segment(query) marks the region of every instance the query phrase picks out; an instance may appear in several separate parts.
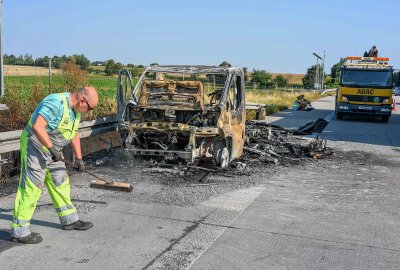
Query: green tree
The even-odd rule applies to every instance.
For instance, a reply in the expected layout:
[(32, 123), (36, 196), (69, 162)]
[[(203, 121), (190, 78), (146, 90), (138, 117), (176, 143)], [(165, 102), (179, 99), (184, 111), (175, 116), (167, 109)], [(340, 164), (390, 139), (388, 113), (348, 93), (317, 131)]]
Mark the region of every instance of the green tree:
[(345, 58), (341, 58), (339, 62), (332, 66), (331, 71), (331, 83), (339, 83), (341, 72), (341, 68), (346, 61), (346, 59)]
[(19, 65), (24, 65), (24, 59), (22, 55), (19, 55), (16, 59), (16, 63), (14, 64)]
[(34, 65), (37, 66), (44, 66), (44, 59), (41, 57), (39, 57), (35, 59)]
[(64, 55), (60, 57), (58, 56), (53, 56), (52, 61), (52, 66), (55, 68), (61, 68), (61, 66), (67, 62), (68, 58), (66, 55)]
[(132, 77), (138, 77), (142, 74), (143, 70), (143, 69), (144, 68), (134, 67), (130, 69)]
[(303, 87), (306, 89), (314, 89), (315, 79), (316, 72), (317, 66), (318, 65), (314, 65), (309, 68), (308, 68), (307, 72), (303, 78), (302, 77)]
[(15, 65), (16, 59), (15, 55), (13, 54), (9, 55), (5, 54), (3, 57), (3, 63), (6, 65)]
[(229, 62), (225, 61), (224, 61), (220, 64), (218, 65), (221, 67), (231, 67), (232, 66)]
[(243, 67), (244, 80), (246, 83), (249, 79), (248, 74), (248, 68), (247, 67)]
[(81, 69), (85, 70), (89, 67), (90, 63), (90, 60), (83, 54), (79, 55), (73, 55), (72, 58), (76, 65), (78, 65)]
[(114, 60), (112, 59), (108, 60), (107, 59), (105, 69), (104, 71), (106, 75), (110, 76), (118, 73), (118, 68)]
[(115, 65), (115, 68), (117, 72), (116, 72), (117, 74), (119, 70), (123, 68), (123, 64), (119, 62), (118, 61)]
[(271, 78), (272, 78), (271, 74), (267, 72), (264, 70), (259, 70), (253, 69), (252, 82), (261, 85), (265, 87), (265, 88), (271, 84)]
[(150, 66), (156, 66), (160, 65), (156, 62), (152, 63), (151, 62)]
[(34, 60), (31, 54), (30, 56), (27, 52), (24, 57), (24, 65), (33, 66), (34, 64)]
[(280, 75), (279, 75), (274, 78), (273, 83), (279, 87), (286, 87), (288, 83), (288, 81), (284, 76)]

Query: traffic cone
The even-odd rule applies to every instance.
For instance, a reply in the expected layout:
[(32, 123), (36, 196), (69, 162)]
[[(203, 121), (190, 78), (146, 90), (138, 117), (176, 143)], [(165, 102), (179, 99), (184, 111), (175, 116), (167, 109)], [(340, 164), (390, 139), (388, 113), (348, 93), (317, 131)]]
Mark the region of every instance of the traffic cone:
[(395, 111), (396, 111), (396, 103), (394, 99), (393, 100), (393, 106), (392, 110)]

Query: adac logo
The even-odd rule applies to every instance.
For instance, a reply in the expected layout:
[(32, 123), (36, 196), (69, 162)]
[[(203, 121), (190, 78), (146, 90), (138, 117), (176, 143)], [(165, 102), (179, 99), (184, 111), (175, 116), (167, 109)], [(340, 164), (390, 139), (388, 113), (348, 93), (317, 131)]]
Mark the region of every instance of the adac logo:
[(358, 89), (357, 92), (357, 94), (364, 95), (374, 95), (374, 90), (372, 89)]

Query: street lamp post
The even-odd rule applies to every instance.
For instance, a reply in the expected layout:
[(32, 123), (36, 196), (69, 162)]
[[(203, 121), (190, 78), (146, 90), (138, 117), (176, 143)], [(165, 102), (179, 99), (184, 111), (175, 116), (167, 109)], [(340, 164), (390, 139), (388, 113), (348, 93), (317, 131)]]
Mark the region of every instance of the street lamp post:
[(321, 79), (322, 84), (320, 85), (322, 86), (321, 91), (325, 90), (324, 89), (324, 72), (325, 56), (325, 49), (324, 52), (322, 64)]
[(2, 43), (3, 45), (2, 32), (2, 0), (0, 2), (0, 97), (2, 97), (4, 93), (4, 85), (3, 68), (3, 48)]
[[(324, 59), (316, 53), (313, 53), (313, 54), (317, 59), (316, 67), (315, 76), (314, 88), (317, 90), (321, 90), (321, 74), (319, 60), (320, 60)], [(323, 73), (323, 70), (322, 71)]]

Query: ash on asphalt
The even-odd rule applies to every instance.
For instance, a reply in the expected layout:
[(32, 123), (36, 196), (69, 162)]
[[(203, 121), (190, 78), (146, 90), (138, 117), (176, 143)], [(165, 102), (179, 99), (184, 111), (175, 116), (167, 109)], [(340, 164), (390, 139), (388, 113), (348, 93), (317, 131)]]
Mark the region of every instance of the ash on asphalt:
[[(178, 164), (154, 163), (131, 157), (119, 149), (115, 149), (110, 152), (103, 151), (85, 158), (86, 168), (112, 181), (132, 183), (134, 188), (132, 193), (104, 190), (89, 188), (89, 182), (94, 179), (83, 173), (69, 172), (74, 174), (72, 178), (72, 196), (77, 207), (90, 211), (101, 204), (87, 203), (79, 200), (109, 201), (120, 199), (138, 203), (157, 203), (179, 205), (195, 205), (216, 195), (259, 184), (266, 180), (279, 170), (281, 166), (263, 162), (258, 156), (250, 156), (238, 162), (234, 162), (230, 167), (222, 170), (217, 170), (213, 167), (193, 168)], [(210, 164), (200, 164), (200, 166)]]
[[(322, 159), (307, 158), (296, 161), (290, 160), (279, 160), (278, 165), (264, 160), (256, 154), (246, 153), (240, 161), (233, 162), (227, 169), (214, 171), (213, 167), (205, 169), (191, 168), (177, 164), (151, 163), (135, 158), (123, 153), (119, 148), (111, 151), (100, 151), (85, 157), (86, 167), (90, 170), (109, 180), (133, 183), (134, 190), (130, 193), (90, 188), (89, 184), (94, 178), (86, 174), (70, 170), (72, 190), (71, 195), (74, 203), (81, 213), (90, 213), (94, 208), (104, 207), (110, 202), (116, 200), (123, 200), (143, 204), (167, 204), (183, 206), (189, 206), (198, 204), (214, 196), (236, 190), (262, 184), (267, 185), (273, 175), (289, 170), (301, 173), (309, 171), (319, 171), (322, 175), (326, 172), (354, 172), (354, 167), (366, 167), (374, 165), (397, 166), (394, 162), (390, 164), (381, 157), (361, 152), (337, 152), (336, 155), (327, 156)], [(0, 198), (17, 190), (17, 182), (7, 187), (1, 187)], [(53, 208), (49, 200), (38, 204), (38, 208)], [(11, 203), (7, 207), (11, 209)], [(45, 196), (47, 191), (43, 190)]]
[(245, 153), (241, 160), (233, 162), (228, 168), (218, 169), (210, 164), (200, 162), (198, 166), (188, 167), (184, 165), (145, 161), (131, 156), (119, 149), (114, 149), (109, 152), (103, 151), (86, 157), (85, 161), (88, 169), (112, 181), (132, 183), (134, 188), (132, 193), (104, 190), (89, 188), (89, 182), (94, 179), (83, 173), (74, 173), (72, 184), (73, 188), (71, 193), (75, 204), (80, 211), (89, 212), (103, 204), (87, 202), (91, 200), (101, 202), (108, 202), (114, 200), (122, 200), (144, 204), (169, 204), (183, 206), (195, 205), (217, 195), (244, 188), (266, 183), (274, 174), (283, 170), (287, 167), (298, 167), (301, 171), (308, 162), (319, 162), (313, 159), (307, 159), (295, 161), (283, 160), (276, 164), (270, 162), (270, 159), (264, 159), (257, 154)]

